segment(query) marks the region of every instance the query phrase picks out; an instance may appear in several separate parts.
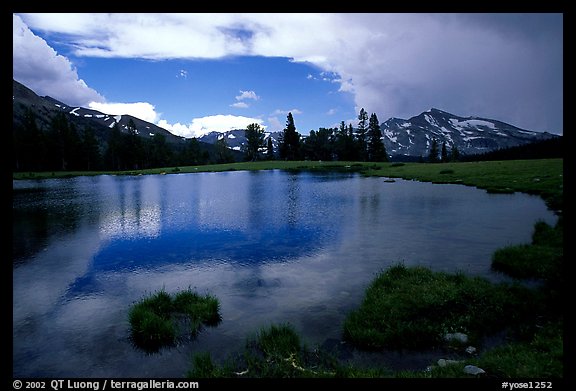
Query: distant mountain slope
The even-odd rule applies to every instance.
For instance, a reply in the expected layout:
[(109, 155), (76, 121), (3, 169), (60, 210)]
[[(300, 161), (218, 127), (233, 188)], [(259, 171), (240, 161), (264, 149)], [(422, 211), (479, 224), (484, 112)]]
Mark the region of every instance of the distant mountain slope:
[[(40, 97), (34, 91), (13, 79), (13, 130), (17, 132), (24, 127), (27, 112), (32, 112), (37, 126), (40, 130), (47, 131), (50, 127), (53, 118), (60, 113), (64, 113), (68, 121), (75, 126), (77, 130), (82, 132), (87, 128), (92, 129), (100, 147), (101, 155), (106, 151), (112, 128), (117, 124), (121, 132), (127, 133), (130, 120), (134, 123), (138, 135), (145, 139), (150, 139), (156, 135), (163, 135), (166, 142), (176, 154), (186, 146), (187, 139), (173, 134), (167, 130), (151, 123), (130, 115), (111, 115), (87, 108), (71, 106), (48, 96)], [(212, 143), (206, 143), (199, 140), (199, 147), (201, 151), (206, 151), (212, 161), (217, 161), (219, 153)], [(240, 161), (243, 157), (243, 153), (233, 150), (229, 152), (235, 161)]]
[(536, 141), (559, 137), (550, 133), (525, 130), (497, 120), (477, 117), (461, 117), (434, 108), (409, 119), (391, 118), (381, 124), (383, 140), (389, 155), (396, 156), (426, 157), (429, 153), (433, 139), (437, 139), (439, 149), (444, 141), (449, 151), (455, 144), (461, 154), (477, 154), (504, 148), (522, 145)]
[(161, 134), (165, 136), (168, 143), (182, 143), (184, 139), (158, 126), (130, 115), (111, 115), (87, 108), (70, 106), (49, 96), (41, 97), (25, 86), (14, 80), (13, 83), (13, 124), (17, 125), (22, 123), (25, 112), (28, 108), (32, 109), (36, 117), (38, 126), (46, 128), (48, 127), (52, 118), (56, 113), (61, 112), (66, 113), (69, 120), (77, 126), (81, 128), (88, 126), (92, 127), (97, 133), (109, 133), (108, 130), (112, 128), (117, 122), (121, 131), (126, 133), (130, 119), (132, 119), (136, 127), (137, 133), (144, 138), (149, 138), (156, 134)]
[[(243, 151), (246, 144), (245, 129), (236, 129), (223, 132), (218, 132), (214, 131), (200, 137), (199, 140), (208, 143), (214, 144), (218, 140), (224, 138), (229, 148), (238, 151)], [(278, 149), (279, 138), (283, 132), (265, 132), (264, 145), (266, 146), (270, 136), (272, 139), (273, 149), (276, 153)]]
[[(381, 124), (382, 138), (388, 154), (394, 159), (400, 160), (404, 158), (416, 160), (421, 156), (426, 158), (429, 154), (433, 139), (437, 140), (439, 151), (444, 141), (449, 152), (455, 144), (461, 155), (475, 155), (510, 147), (525, 145), (537, 141), (558, 138), (559, 136), (544, 132), (537, 132), (521, 129), (512, 125), (497, 120), (478, 117), (462, 117), (440, 110), (433, 108), (409, 119), (391, 118)], [(201, 141), (212, 144), (224, 137), (230, 149), (241, 151), (246, 142), (244, 130), (231, 130), (224, 132), (211, 132), (199, 138)], [(277, 148), (282, 132), (266, 132), (266, 138), (272, 137), (275, 153)]]
[[(428, 157), (433, 140), (437, 139), (438, 149), (445, 142), (449, 152), (456, 145), (461, 155), (475, 155), (511, 147), (524, 145), (537, 141), (561, 137), (547, 132), (536, 132), (519, 128), (501, 121), (477, 117), (462, 117), (433, 108), (409, 119), (391, 118), (381, 124), (382, 138), (389, 156), (396, 160)], [(183, 146), (186, 140), (156, 125), (129, 115), (111, 115), (87, 108), (70, 106), (50, 97), (41, 97), (25, 86), (13, 80), (13, 125), (15, 129), (24, 124), (26, 111), (30, 109), (34, 113), (38, 127), (47, 130), (55, 113), (65, 113), (69, 121), (79, 129), (92, 128), (104, 149), (112, 129), (116, 123), (122, 132), (127, 132), (129, 120), (133, 120), (138, 135), (148, 139), (158, 134), (162, 134), (170, 145), (175, 148)], [(208, 151), (211, 156), (216, 156), (215, 144), (218, 139), (225, 139), (235, 161), (243, 159), (243, 151), (246, 141), (244, 128), (222, 132), (211, 132), (198, 138), (202, 149)], [(265, 132), (265, 142), (270, 137), (276, 154), (282, 132)]]

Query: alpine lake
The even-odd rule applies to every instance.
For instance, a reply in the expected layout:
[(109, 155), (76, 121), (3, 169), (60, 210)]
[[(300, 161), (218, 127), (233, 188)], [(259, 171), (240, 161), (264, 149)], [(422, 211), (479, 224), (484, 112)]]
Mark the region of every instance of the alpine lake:
[[(269, 170), (167, 175), (122, 176), (101, 175), (58, 179), (13, 181), (13, 377), (67, 377), (161, 378), (183, 377), (190, 368), (192, 353), (207, 352), (218, 362), (245, 346), (246, 338), (272, 324), (291, 323), (309, 348), (341, 340), (343, 321), (348, 313), (359, 306), (367, 287), (377, 274), (398, 263), (427, 266), (436, 271), (461, 272), (498, 281), (506, 278), (490, 269), (492, 253), (501, 247), (530, 242), (535, 222), (542, 221), (554, 226), (557, 218), (540, 197), (520, 193), (493, 194), (471, 187), (362, 176), (352, 173)], [(177, 345), (152, 353), (142, 351), (131, 342), (128, 312), (132, 304), (162, 289), (169, 293), (190, 289), (202, 294), (210, 293), (219, 299), (222, 321), (216, 326), (203, 328), (196, 337), (181, 338)], [(402, 360), (398, 352), (384, 365), (404, 365), (405, 369), (425, 369), (427, 357)]]

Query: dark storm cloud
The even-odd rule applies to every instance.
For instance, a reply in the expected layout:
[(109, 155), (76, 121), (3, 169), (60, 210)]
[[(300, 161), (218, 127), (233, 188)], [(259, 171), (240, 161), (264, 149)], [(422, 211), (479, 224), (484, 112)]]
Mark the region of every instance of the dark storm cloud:
[(356, 101), (359, 106), (370, 106), (392, 116), (407, 118), (433, 107), (464, 116), (474, 115), (498, 119), (526, 129), (559, 133), (563, 132), (563, 15), (554, 14), (409, 14), (390, 17), (384, 23), (389, 27), (380, 29), (386, 34), (372, 42), (374, 55), (370, 59), (372, 65), (350, 71), (356, 90)]

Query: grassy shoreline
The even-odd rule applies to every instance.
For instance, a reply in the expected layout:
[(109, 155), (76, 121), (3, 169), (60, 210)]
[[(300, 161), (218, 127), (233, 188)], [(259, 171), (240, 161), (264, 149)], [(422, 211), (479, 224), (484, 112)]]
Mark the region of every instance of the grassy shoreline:
[(12, 175), (14, 180), (33, 179), (68, 178), (78, 176), (117, 175), (148, 175), (210, 172), (271, 170), (275, 169), (297, 171), (328, 171), (359, 172), (367, 176), (376, 176), (414, 180), (425, 182), (459, 184), (480, 188), (493, 193), (505, 193), (522, 192), (541, 196), (552, 210), (561, 212), (563, 203), (563, 159), (535, 159), (533, 160), (520, 160), (446, 163), (391, 163), (312, 161), (264, 161), (195, 166), (170, 167), (142, 170), (121, 171), (117, 172), (100, 171), (38, 172), (17, 172)]
[[(380, 273), (366, 290), (365, 297), (359, 307), (349, 313), (342, 326), (343, 342), (354, 349), (377, 352), (394, 351), (415, 351), (433, 347), (438, 348), (438, 360), (432, 360), (426, 370), (410, 370), (394, 371), (379, 365), (367, 367), (341, 360), (331, 352), (319, 347), (309, 350), (290, 324), (273, 325), (261, 329), (257, 336), (248, 339), (243, 351), (230, 356), (222, 363), (214, 363), (209, 352), (197, 352), (193, 354), (191, 368), (185, 376), (192, 378), (429, 378), (500, 378), (563, 379), (564, 364), (563, 313), (564, 281), (561, 273), (563, 260), (562, 217), (553, 228), (542, 222), (536, 224), (531, 244), (522, 247), (549, 247), (549, 255), (539, 259), (542, 268), (527, 267), (531, 264), (512, 259), (526, 255), (525, 251), (493, 263), (493, 268), (500, 269), (505, 265), (504, 273), (521, 278), (537, 278), (543, 283), (535, 287), (529, 287), (516, 283), (492, 283), (483, 278), (467, 276), (461, 273), (434, 272), (428, 268), (398, 264)], [(486, 338), (496, 335), (504, 337), (499, 343), (486, 345)], [(494, 255), (494, 261), (500, 258), (498, 250)]]

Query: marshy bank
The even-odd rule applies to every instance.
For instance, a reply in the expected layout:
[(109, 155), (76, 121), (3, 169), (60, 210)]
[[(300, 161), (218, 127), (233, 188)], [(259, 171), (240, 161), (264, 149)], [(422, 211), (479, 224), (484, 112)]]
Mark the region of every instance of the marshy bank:
[[(329, 349), (325, 346), (310, 348), (301, 343), (301, 338), (290, 324), (272, 325), (259, 331), (255, 337), (248, 338), (243, 352), (228, 357), (222, 365), (214, 363), (209, 352), (194, 353), (192, 368), (186, 375), (191, 378), (238, 377), (275, 378), (301, 377), (308, 378), (359, 378), (466, 378), (473, 377), (549, 379), (563, 378), (563, 308), (562, 304), (564, 281), (562, 276), (563, 250), (563, 229), (561, 219), (553, 228), (541, 222), (536, 224), (532, 243), (498, 250), (494, 255), (493, 267), (513, 276), (538, 280), (539, 286), (530, 288), (517, 282), (496, 284), (479, 277), (468, 277), (461, 273), (433, 272), (425, 267), (406, 267), (400, 264), (391, 267), (377, 276), (367, 290), (361, 306), (348, 315), (343, 326), (343, 340)], [(394, 370), (378, 361), (378, 354), (389, 356), (393, 351), (427, 351), (430, 357), (437, 356), (425, 370)], [(371, 351), (378, 364), (366, 365), (353, 360), (342, 359), (342, 350), (347, 350), (350, 357), (354, 349)], [(534, 251), (539, 254), (535, 265)], [(350, 347), (337, 346), (348, 343)]]

